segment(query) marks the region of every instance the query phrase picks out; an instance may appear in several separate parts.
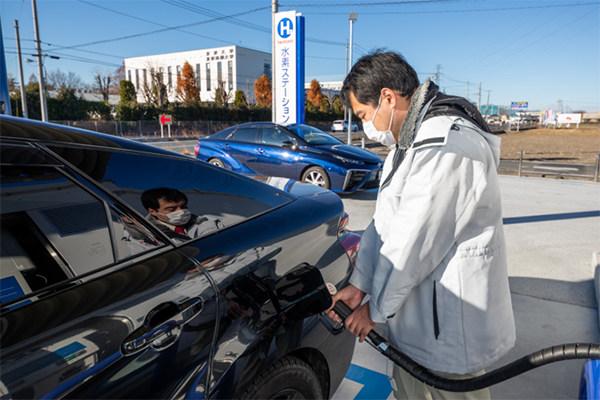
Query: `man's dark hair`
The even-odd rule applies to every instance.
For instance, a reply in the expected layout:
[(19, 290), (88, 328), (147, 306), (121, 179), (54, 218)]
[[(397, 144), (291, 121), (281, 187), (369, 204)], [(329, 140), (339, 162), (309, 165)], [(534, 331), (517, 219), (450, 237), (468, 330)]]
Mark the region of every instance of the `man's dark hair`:
[(342, 102), (345, 106), (350, 107), (350, 93), (353, 93), (357, 101), (362, 104), (367, 104), (377, 108), (382, 88), (388, 88), (399, 93), (405, 98), (410, 99), (419, 85), (419, 80), (416, 72), (406, 61), (401, 54), (390, 52), (383, 52), (380, 48), (371, 54), (361, 57), (354, 65), (344, 81), (340, 96)]
[(159, 199), (169, 202), (179, 202), (183, 200), (187, 203), (188, 200), (186, 195), (177, 189), (169, 188), (161, 187), (163, 188), (156, 188), (147, 190), (142, 193), (141, 197), (141, 201), (145, 209), (149, 209), (158, 210), (160, 206)]

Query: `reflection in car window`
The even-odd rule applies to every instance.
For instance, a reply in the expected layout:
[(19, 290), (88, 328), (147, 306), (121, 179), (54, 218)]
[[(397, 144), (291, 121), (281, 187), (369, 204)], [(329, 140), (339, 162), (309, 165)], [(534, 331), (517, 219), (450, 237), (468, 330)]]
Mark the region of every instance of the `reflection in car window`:
[[(116, 241), (109, 226), (105, 205), (60, 172), (58, 168), (35, 166), (3, 166), (1, 174), (2, 199), (0, 228), (1, 232), (0, 302), (5, 303), (46, 287), (115, 263), (118, 254), (113, 245)], [(121, 254), (125, 258), (133, 253), (129, 252)]]
[(251, 143), (256, 143), (258, 139), (258, 128), (247, 128), (245, 129), (238, 129), (231, 133), (227, 135), (226, 140), (231, 141), (235, 141)]
[[(113, 151), (79, 149), (66, 151), (58, 146), (49, 146), (50, 149), (67, 157), (68, 161), (73, 160), (80, 166), (93, 172), (97, 181), (118, 196), (174, 241), (175, 243), (204, 236), (225, 228), (284, 204), (291, 200), (283, 193), (249, 178), (237, 175), (192, 159), (182, 159), (151, 155)], [(143, 193), (150, 190), (167, 188), (182, 193), (188, 201), (183, 201), (176, 193), (174, 199), (169, 195), (165, 196), (167, 201), (184, 202), (191, 214), (189, 221), (200, 223), (197, 232), (191, 234), (186, 223), (171, 224), (165, 228), (164, 223), (169, 223), (169, 217), (165, 216), (178, 208), (160, 211), (160, 202), (152, 206), (143, 203)], [(184, 227), (184, 235), (176, 234), (174, 225), (178, 225)], [(158, 222), (152, 211), (160, 212), (162, 222)], [(98, 160), (95, 165), (86, 164), (85, 159)]]
[(297, 141), (281, 130), (277, 128), (271, 128), (267, 127), (262, 129), (262, 140), (261, 138), (262, 143), (275, 146), (281, 146), (285, 141), (294, 143)]
[(210, 136), (211, 139), (221, 139), (225, 140), (237, 127), (235, 126), (233, 127), (232, 127), (216, 133)]
[(318, 129), (311, 126), (298, 124), (300, 125), (289, 126), (288, 129), (294, 131), (297, 135), (310, 144), (314, 145), (335, 144), (341, 144), (342, 142), (330, 135)]

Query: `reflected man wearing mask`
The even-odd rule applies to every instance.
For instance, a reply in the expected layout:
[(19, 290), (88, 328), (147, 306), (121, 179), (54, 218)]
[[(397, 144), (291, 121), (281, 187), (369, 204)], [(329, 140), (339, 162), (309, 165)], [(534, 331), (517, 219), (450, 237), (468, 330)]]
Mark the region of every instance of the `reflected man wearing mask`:
[(223, 228), (224, 226), (220, 218), (208, 215), (200, 216), (192, 214), (188, 208), (188, 199), (186, 195), (177, 189), (169, 188), (156, 188), (147, 190), (142, 193), (141, 200), (144, 207), (149, 213), (145, 218), (164, 233), (171, 239), (177, 243), (182, 243), (205, 235), (213, 231)]

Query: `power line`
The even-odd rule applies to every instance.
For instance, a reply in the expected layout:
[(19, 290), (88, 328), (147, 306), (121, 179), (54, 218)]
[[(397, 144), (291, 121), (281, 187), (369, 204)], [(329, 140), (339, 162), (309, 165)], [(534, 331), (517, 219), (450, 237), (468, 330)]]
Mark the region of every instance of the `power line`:
[[(223, 17), (223, 14), (195, 5), (183, 0), (161, 0), (165, 3), (207, 16), (215, 18)], [(268, 34), (271, 34), (271, 28), (266, 27), (251, 23), (235, 18), (229, 18), (223, 21), (225, 22), (257, 31)], [(305, 37), (305, 41), (336, 46), (344, 46), (346, 43), (332, 41), (309, 37)]]
[(107, 39), (93, 42), (70, 46), (62, 47), (55, 50), (58, 50), (72, 49), (76, 48), (100, 44), (129, 39), (144, 36), (160, 33), (187, 27), (196, 26), (229, 18), (237, 16), (244, 15), (271, 8), (268, 6), (242, 12), (231, 15), (193, 23), (172, 27), (157, 30), (143, 33), (129, 35), (121, 37), (111, 39)]
[[(477, 12), (500, 11), (507, 11), (529, 9), (538, 9), (560, 7), (571, 7), (591, 5), (597, 5), (597, 2), (587, 2), (585, 3), (570, 3), (554, 5), (534, 6), (513, 7), (497, 8), (487, 8), (463, 10), (438, 10), (416, 11), (393, 11), (371, 12), (361, 12), (361, 15), (367, 14), (372, 15), (405, 14), (425, 14), (456, 13)], [(321, 15), (346, 14), (346, 12), (315, 13), (307, 12), (302, 14), (310, 15), (317, 14)], [(303, 5), (298, 5), (296, 6), (300, 7)]]
[[(148, 20), (128, 14), (115, 10), (95, 4), (82, 0), (78, 0), (79, 2), (111, 12), (131, 18), (148, 23), (155, 25), (164, 27), (169, 29), (169, 26)], [(183, 30), (184, 29), (177, 29), (178, 31), (189, 34), (195, 36), (220, 42), (230, 44), (234, 44), (231, 42), (203, 35)]]
[(346, 7), (377, 6), (401, 5), (410, 4), (436, 3), (451, 2), (474, 1), (472, 0), (411, 0), (407, 1), (380, 2), (374, 3), (340, 3), (318, 4), (300, 4), (280, 5), (280, 7)]

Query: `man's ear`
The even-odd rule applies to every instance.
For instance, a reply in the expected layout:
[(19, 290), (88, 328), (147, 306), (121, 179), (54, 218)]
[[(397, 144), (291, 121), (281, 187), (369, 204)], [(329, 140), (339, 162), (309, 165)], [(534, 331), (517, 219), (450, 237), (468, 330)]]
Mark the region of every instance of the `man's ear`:
[(156, 217), (158, 217), (158, 214), (157, 216), (158, 212), (157, 211), (151, 208), (148, 208), (148, 212), (152, 215)]
[(381, 91), (381, 103), (382, 105), (387, 103), (388, 104), (393, 108), (396, 106), (398, 93), (397, 93), (391, 89), (387, 88), (383, 88)]

